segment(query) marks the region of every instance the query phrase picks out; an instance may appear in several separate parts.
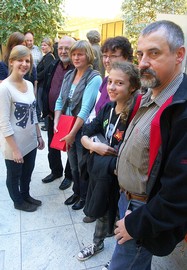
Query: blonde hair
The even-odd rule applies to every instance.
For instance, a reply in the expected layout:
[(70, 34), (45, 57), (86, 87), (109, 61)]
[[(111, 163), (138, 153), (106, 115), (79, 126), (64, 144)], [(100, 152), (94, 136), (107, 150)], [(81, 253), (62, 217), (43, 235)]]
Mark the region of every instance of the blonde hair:
[(41, 43), (45, 42), (51, 49), (51, 51), (52, 53), (54, 49), (53, 48), (53, 42), (51, 38), (46, 37), (44, 38), (43, 39)]
[(30, 55), (30, 66), (29, 73), (31, 74), (33, 66), (33, 60), (31, 52), (26, 46), (22, 45), (17, 45), (16, 47), (15, 45), (10, 53), (9, 58), (9, 73), (13, 72), (12, 71), (12, 66), (11, 68), (10, 64), (11, 59), (12, 61), (21, 59), (23, 57)]
[(70, 49), (70, 52), (69, 53), (71, 58), (73, 52), (76, 50), (81, 50), (85, 51), (85, 52), (87, 59), (89, 65), (93, 65), (94, 59), (95, 61), (95, 56), (92, 48), (89, 42), (85, 40), (79, 40), (75, 42)]

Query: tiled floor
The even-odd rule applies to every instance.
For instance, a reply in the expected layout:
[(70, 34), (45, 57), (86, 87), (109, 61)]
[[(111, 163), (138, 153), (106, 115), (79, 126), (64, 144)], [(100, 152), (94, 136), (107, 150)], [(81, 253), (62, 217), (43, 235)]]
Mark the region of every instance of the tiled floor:
[[(72, 192), (70, 187), (67, 191), (62, 191), (58, 188), (62, 179), (55, 180), (54, 182), (47, 184), (42, 184), (41, 179), (50, 173), (48, 166), (47, 155), (47, 148), (44, 150), (38, 151), (35, 168), (32, 179), (31, 188), (31, 195), (42, 200), (43, 204), (36, 212), (30, 213), (22, 212), (14, 209), (13, 204), (9, 197), (5, 183), (5, 174), (6, 176), (4, 161), (0, 153), (0, 270), (81, 270), (85, 269), (94, 270), (101, 270), (103, 264), (105, 264), (111, 256), (115, 245), (115, 238), (107, 238), (105, 241), (105, 250), (94, 257), (84, 262), (80, 262), (75, 258), (81, 248), (92, 242), (92, 237), (94, 230), (95, 223), (90, 224), (86, 224), (81, 221), (84, 216), (82, 210), (74, 211), (62, 203)], [(182, 255), (178, 248), (173, 254), (167, 257), (161, 258), (154, 257), (152, 270), (187, 270), (187, 254)], [(62, 158), (65, 164), (66, 156), (63, 153)], [(43, 132), (43, 136), (46, 141), (46, 132)]]

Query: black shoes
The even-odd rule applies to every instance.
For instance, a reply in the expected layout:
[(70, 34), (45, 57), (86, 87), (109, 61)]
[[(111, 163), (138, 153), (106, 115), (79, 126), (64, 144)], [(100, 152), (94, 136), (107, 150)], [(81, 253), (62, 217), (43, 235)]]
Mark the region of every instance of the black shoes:
[(84, 199), (80, 199), (80, 197), (78, 195), (74, 194), (68, 198), (64, 203), (66, 205), (72, 205), (73, 203), (72, 209), (75, 210), (79, 210), (83, 208), (85, 204), (85, 200)]
[(91, 223), (97, 220), (96, 219), (96, 218), (91, 217), (87, 216), (86, 215), (83, 219), (83, 222), (86, 223)]
[(67, 178), (64, 178), (64, 179), (60, 185), (59, 188), (60, 190), (64, 190), (70, 187), (72, 182), (72, 180)]
[(64, 203), (66, 205), (71, 205), (75, 203), (79, 200), (79, 196), (75, 194), (74, 194), (68, 198)]
[(30, 196), (26, 198), (24, 198), (24, 202), (25, 201), (29, 203), (37, 206), (41, 206), (42, 202), (39, 200), (35, 199)]
[(83, 199), (79, 199), (72, 207), (73, 210), (78, 210), (82, 209), (85, 205), (85, 200)]
[(57, 176), (59, 175), (55, 175), (51, 173), (52, 174), (50, 174), (43, 179), (42, 180), (43, 183), (49, 183), (55, 180), (56, 179), (60, 178), (62, 175)]
[(37, 205), (32, 204), (25, 201), (21, 204), (14, 203), (14, 205), (15, 209), (24, 211), (29, 212), (33, 212), (37, 210)]
[(15, 209), (16, 209), (28, 212), (32, 212), (36, 211), (38, 206), (41, 206), (42, 202), (39, 200), (35, 199), (29, 195), (26, 199), (25, 197), (23, 203), (19, 204), (18, 203), (14, 203), (14, 205)]

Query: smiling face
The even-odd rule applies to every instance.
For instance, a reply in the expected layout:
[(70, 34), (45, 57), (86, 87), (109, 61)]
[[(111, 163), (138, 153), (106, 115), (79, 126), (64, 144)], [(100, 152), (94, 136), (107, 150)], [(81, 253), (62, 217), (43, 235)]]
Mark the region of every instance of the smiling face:
[(131, 86), (130, 87), (129, 76), (119, 69), (111, 69), (111, 70), (108, 77), (107, 89), (110, 100), (118, 103), (123, 104), (128, 100), (133, 90)]
[(26, 73), (30, 71), (31, 63), (31, 59), (30, 55), (26, 55), (28, 56), (25, 56), (15, 60), (10, 60), (10, 64), (9, 62), (12, 72), (12, 74), (17, 75), (23, 77)]
[(139, 65), (141, 77), (141, 82), (143, 87), (150, 88), (159, 93), (179, 74), (181, 67), (181, 63), (183, 58), (182, 53), (183, 55), (182, 48), (177, 49), (172, 53), (170, 49), (168, 43), (166, 39), (164, 29), (159, 30), (149, 34), (150, 35), (140, 36), (138, 43), (138, 47), (137, 54)]
[(112, 63), (116, 62), (117, 61), (125, 61), (126, 59), (122, 56), (121, 49), (116, 49), (115, 52), (114, 52), (110, 50), (106, 51), (108, 52), (103, 53), (102, 58), (103, 63), (104, 67), (108, 74), (110, 72)]
[(63, 63), (68, 63), (70, 62), (69, 51), (71, 46), (73, 45), (74, 41), (71, 39), (67, 37), (68, 38), (64, 38), (60, 40), (59, 39), (58, 46), (58, 55), (60, 59), (62, 62)]

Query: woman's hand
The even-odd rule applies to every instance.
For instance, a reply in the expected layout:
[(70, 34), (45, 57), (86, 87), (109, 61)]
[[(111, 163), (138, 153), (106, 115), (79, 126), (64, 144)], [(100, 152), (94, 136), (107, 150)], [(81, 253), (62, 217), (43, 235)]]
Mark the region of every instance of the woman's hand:
[(75, 140), (75, 136), (70, 132), (69, 134), (59, 140), (62, 141), (66, 141), (66, 149), (68, 152), (69, 147), (71, 147)]
[(45, 145), (45, 143), (42, 137), (43, 136), (39, 136), (38, 138), (37, 136), (38, 142), (38, 147), (36, 147), (40, 150), (44, 149)]
[(57, 125), (59, 124), (55, 123), (54, 124), (54, 133), (57, 133), (58, 132)]
[(14, 162), (19, 163), (24, 163), (23, 157), (20, 151), (21, 150), (16, 150), (12, 152), (13, 154), (13, 158)]
[(105, 144), (100, 142), (96, 142), (92, 141), (92, 144), (90, 148), (90, 153), (95, 152), (98, 154), (102, 156), (111, 155), (117, 156), (117, 151), (113, 148)]

